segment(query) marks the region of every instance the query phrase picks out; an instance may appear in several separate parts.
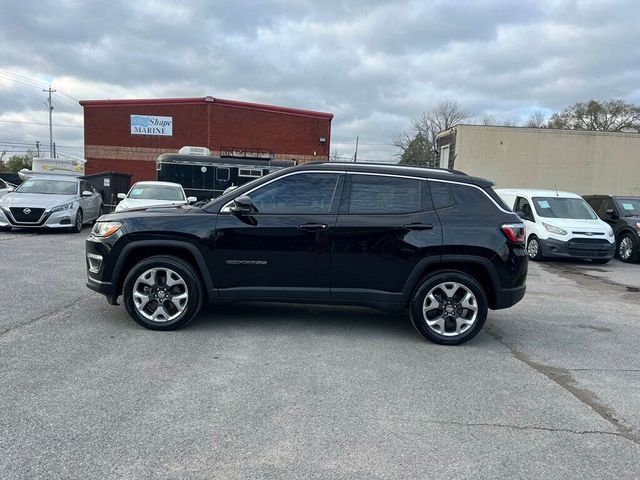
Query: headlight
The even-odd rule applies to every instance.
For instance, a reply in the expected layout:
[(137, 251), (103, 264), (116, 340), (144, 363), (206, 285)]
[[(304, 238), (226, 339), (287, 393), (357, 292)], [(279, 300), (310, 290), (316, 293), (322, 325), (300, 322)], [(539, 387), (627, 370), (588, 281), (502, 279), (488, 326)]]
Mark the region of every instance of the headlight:
[(91, 232), (93, 236), (105, 238), (110, 236), (117, 232), (121, 228), (123, 224), (120, 222), (96, 222)]
[(640, 231), (640, 222), (638, 223), (635, 224), (636, 229)]
[(567, 235), (566, 231), (560, 228), (543, 222), (543, 226), (547, 229), (548, 232), (562, 236)]
[(69, 210), (73, 209), (73, 202), (70, 203), (54, 207), (49, 211), (52, 213), (58, 212), (60, 211)]
[(613, 237), (614, 236), (614, 232), (612, 228), (613, 227), (609, 227), (608, 231), (607, 233), (609, 237)]

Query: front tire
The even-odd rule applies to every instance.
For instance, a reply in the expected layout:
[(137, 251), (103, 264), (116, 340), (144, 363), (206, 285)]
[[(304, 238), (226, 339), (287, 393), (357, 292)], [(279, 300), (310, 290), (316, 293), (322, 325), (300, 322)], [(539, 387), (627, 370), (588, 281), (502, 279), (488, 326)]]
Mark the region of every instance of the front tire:
[(539, 261), (543, 259), (542, 247), (538, 238), (534, 236), (531, 236), (527, 245), (527, 252), (529, 259), (535, 261)]
[(180, 328), (192, 320), (198, 313), (202, 305), (203, 297), (203, 289), (198, 275), (191, 264), (177, 257), (169, 256), (154, 256), (143, 260), (134, 266), (126, 277), (123, 288), (124, 303), (128, 313), (137, 323), (146, 328), (154, 330), (172, 330)]
[(630, 233), (625, 233), (620, 239), (617, 245), (616, 253), (618, 257), (622, 262), (629, 263), (637, 263), (640, 259), (640, 249), (638, 244), (638, 240)]
[(77, 233), (81, 232), (83, 225), (83, 214), (81, 209), (78, 209), (75, 220), (74, 225), (69, 230), (73, 233)]
[(487, 318), (488, 306), (486, 295), (481, 285), (472, 277), (461, 272), (451, 271), (437, 273), (425, 279), (416, 291), (410, 305), (410, 314), (413, 325), (425, 338), (437, 344), (450, 345), (457, 345), (467, 342), (477, 335), (482, 328)]

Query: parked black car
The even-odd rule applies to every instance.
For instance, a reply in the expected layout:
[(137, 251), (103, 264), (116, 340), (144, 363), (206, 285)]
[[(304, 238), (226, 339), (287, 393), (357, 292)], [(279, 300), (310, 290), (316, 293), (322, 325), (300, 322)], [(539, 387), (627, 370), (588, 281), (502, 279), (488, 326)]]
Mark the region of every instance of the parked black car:
[(122, 294), (126, 309), (135, 321), (149, 329), (168, 330), (183, 326), (196, 315), (205, 301), (258, 301), (358, 305), (401, 311), (408, 307), (414, 326), (428, 339), (441, 344), (460, 344), (474, 337), (484, 325), (488, 310), (512, 307), (524, 296), (528, 262), (524, 244), (526, 231), (519, 217), (509, 210), (491, 188), (492, 182), (445, 170), (365, 164), (320, 163), (303, 165), (278, 171), (202, 205), (132, 211), (102, 216), (86, 243), (88, 287), (105, 295), (113, 305)]
[(602, 195), (587, 195), (583, 197), (595, 211), (601, 219), (608, 223), (613, 228), (616, 240), (616, 254), (622, 262), (636, 263), (640, 261), (640, 197), (626, 196)]

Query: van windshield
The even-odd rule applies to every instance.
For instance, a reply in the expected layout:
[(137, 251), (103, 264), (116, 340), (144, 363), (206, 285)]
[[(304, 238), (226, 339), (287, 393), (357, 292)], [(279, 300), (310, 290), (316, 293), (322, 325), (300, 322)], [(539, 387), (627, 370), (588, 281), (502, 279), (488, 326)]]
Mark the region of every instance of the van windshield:
[(533, 202), (537, 213), (540, 217), (568, 219), (583, 219), (596, 220), (597, 216), (584, 200), (580, 198), (548, 197), (533, 197)]

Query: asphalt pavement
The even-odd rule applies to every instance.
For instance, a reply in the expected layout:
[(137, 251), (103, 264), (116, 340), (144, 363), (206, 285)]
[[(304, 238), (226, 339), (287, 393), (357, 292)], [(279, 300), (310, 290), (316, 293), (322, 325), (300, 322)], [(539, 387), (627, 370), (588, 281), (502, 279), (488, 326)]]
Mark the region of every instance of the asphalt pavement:
[(45, 478), (229, 478), (399, 479), (412, 478), (639, 478), (640, 467), (640, 265), (554, 262), (531, 264), (526, 298), (512, 309), (490, 313), (485, 330), (472, 341), (460, 347), (437, 346), (422, 339), (404, 315), (380, 313), (369, 309), (289, 305), (250, 304), (209, 307), (183, 330), (163, 333), (145, 330), (130, 320), (122, 306), (114, 307), (85, 287), (84, 244), (88, 229), (79, 234), (0, 233), (0, 479)]

